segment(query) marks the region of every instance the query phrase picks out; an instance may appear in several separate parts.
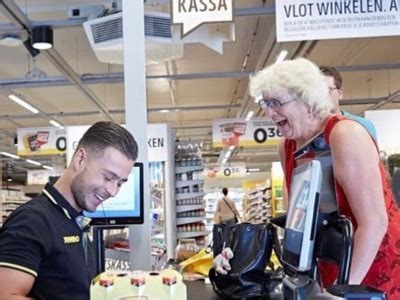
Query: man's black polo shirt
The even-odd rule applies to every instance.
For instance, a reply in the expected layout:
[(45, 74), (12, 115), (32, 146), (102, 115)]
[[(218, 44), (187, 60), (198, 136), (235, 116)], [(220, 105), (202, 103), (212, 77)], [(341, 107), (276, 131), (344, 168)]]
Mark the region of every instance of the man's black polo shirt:
[(12, 268), (28, 273), (36, 277), (34, 284), (29, 296), (38, 299), (70, 299), (85, 300), (90, 298), (90, 283), (95, 274), (95, 261), (93, 255), (89, 255), (89, 263), (85, 262), (85, 254), (82, 243), (82, 232), (74, 220), (79, 214), (52, 185), (47, 184), (41, 195), (29, 201), (16, 210), (9, 216), (0, 232), (0, 266)]

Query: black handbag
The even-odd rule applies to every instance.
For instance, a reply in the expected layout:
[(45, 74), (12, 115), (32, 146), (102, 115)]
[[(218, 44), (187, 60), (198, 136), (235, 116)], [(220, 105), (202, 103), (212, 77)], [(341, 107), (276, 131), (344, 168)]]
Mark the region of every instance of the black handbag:
[(228, 299), (259, 299), (268, 298), (269, 293), (268, 288), (270, 281), (270, 274), (266, 273), (265, 270), (271, 256), (273, 245), (272, 238), (271, 225), (263, 224), (239, 223), (241, 224), (228, 225), (220, 224), (214, 225), (213, 232), (213, 243), (214, 257), (221, 253), (224, 247), (230, 247), (234, 253), (234, 257), (230, 261), (231, 269), (227, 275), (217, 274), (212, 268), (209, 273), (209, 277), (214, 289), (218, 295)]

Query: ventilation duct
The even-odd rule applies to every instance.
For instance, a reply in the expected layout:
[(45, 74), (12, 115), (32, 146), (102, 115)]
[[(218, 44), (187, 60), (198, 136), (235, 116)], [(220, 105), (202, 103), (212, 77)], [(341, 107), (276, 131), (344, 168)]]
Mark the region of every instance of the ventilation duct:
[[(84, 22), (84, 28), (91, 46), (98, 60), (106, 63), (123, 64), (123, 37), (122, 12), (113, 14)], [(178, 37), (175, 37), (172, 31), (170, 15), (165, 13), (155, 12), (146, 12), (144, 18), (146, 49), (146, 63), (148, 64), (175, 59), (183, 56), (183, 46)]]

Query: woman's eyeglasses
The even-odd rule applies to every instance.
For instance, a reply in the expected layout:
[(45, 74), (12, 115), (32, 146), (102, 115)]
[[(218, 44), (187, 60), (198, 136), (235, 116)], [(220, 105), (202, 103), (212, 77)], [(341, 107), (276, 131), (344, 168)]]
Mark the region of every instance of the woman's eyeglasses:
[(273, 110), (277, 110), (291, 102), (296, 101), (296, 99), (293, 99), (283, 103), (276, 99), (261, 99), (258, 103), (261, 109), (266, 110), (269, 108)]
[(334, 91), (335, 90), (339, 90), (339, 88), (335, 87), (329, 87), (329, 91), (330, 93)]

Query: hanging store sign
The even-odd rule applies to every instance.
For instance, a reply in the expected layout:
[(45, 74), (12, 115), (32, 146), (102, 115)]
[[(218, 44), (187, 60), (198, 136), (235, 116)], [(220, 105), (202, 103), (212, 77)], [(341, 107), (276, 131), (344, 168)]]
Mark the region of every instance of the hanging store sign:
[(233, 165), (218, 166), (212, 167), (206, 167), (204, 170), (204, 177), (213, 178), (244, 178), (247, 176), (247, 172), (246, 165), (244, 164), (237, 164)]
[(148, 140), (148, 161), (168, 161), (168, 150), (170, 146), (168, 145), (169, 141), (168, 136), (168, 131), (170, 130), (167, 124), (149, 124), (147, 128)]
[(254, 118), (246, 122), (245, 119), (238, 119), (219, 119), (213, 121), (213, 147), (245, 146), (254, 147), (260, 147), (272, 145), (277, 145), (281, 136), (281, 134), (274, 123), (266, 118)]
[(61, 128), (63, 129), (52, 127), (41, 127), (37, 128), (22, 128), (17, 130), (18, 142), (18, 155), (22, 156), (43, 155), (48, 155), (61, 154), (66, 151), (66, 128)]
[(176, 25), (181, 24), (182, 26), (182, 37), (188, 34), (204, 23), (212, 23), (233, 22), (233, 5), (232, 0), (171, 0), (172, 14), (172, 24)]
[(382, 36), (396, 36), (400, 34), (400, 2), (397, 0), (338, 0), (334, 1), (330, 0), (284, 0), (286, 1), (275, 0), (276, 14), (277, 42), (328, 39), (367, 37)]

